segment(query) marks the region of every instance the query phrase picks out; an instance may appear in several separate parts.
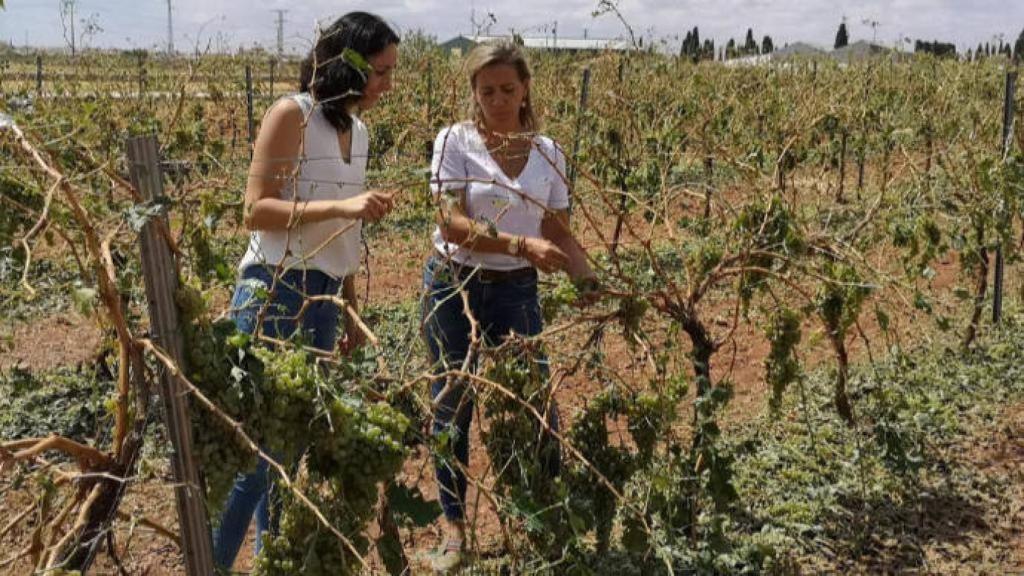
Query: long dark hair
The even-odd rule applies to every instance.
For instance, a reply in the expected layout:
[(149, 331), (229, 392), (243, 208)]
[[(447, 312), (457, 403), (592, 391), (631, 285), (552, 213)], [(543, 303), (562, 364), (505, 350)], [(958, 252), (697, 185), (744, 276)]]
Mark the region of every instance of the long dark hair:
[(348, 113), (352, 103), (359, 100), (366, 83), (366, 72), (359, 70), (358, 65), (343, 56), (344, 50), (349, 49), (365, 60), (379, 53), (389, 46), (400, 42), (399, 36), (378, 16), (363, 12), (351, 12), (339, 18), (327, 28), (321, 31), (314, 47), (302, 63), (299, 88), (300, 92), (309, 92), (318, 103), (327, 120), (338, 130), (344, 132), (351, 128), (351, 118)]

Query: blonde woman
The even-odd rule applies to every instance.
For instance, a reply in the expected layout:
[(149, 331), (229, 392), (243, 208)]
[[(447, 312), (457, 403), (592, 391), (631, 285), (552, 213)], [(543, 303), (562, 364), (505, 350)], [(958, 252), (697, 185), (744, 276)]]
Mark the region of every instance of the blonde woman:
[[(479, 45), (468, 55), (466, 64), (473, 101), (473, 119), (444, 128), (436, 138), (432, 163), (432, 186), (440, 207), (433, 239), (435, 253), (429, 258), (424, 271), (424, 332), (433, 363), (450, 368), (460, 367), (470, 345), (470, 322), (457, 291), (466, 290), (471, 314), (478, 321), (487, 344), (495, 344), (512, 332), (528, 337), (542, 332), (542, 320), (538, 299), (537, 273), (563, 271), (590, 291), (597, 283), (584, 251), (567, 226), (569, 201), (564, 154), (553, 140), (536, 132), (539, 126), (532, 106), (530, 69), (519, 47), (509, 43)], [(445, 540), (433, 561), (434, 570), (449, 571), (462, 564), (467, 480), (460, 468), (468, 463), (472, 399), (465, 392), (465, 383), (441, 378), (431, 385), (435, 404), (433, 434), (447, 433), (454, 455), (462, 465), (440, 461), (436, 469), (439, 495), (445, 515)], [(557, 411), (549, 413), (549, 425), (558, 430)], [(545, 463), (552, 474), (558, 473), (557, 452), (553, 462)]]

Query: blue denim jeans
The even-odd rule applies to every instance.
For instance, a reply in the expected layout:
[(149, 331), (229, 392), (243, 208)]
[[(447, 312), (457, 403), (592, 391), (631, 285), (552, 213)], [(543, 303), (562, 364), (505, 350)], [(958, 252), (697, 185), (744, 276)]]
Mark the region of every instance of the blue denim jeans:
[[(471, 329), (458, 288), (461, 283), (468, 296), (470, 312), (480, 325), (481, 334), (487, 345), (497, 345), (510, 331), (528, 337), (542, 332), (542, 319), (538, 298), (537, 278), (535, 274), (529, 277), (495, 282), (483, 281), (474, 276), (463, 283), (453, 279), (451, 265), (433, 255), (427, 262), (423, 276), (424, 292), (422, 315), (423, 331), (432, 363), (444, 369), (459, 369), (469, 350)], [(446, 378), (440, 378), (432, 383), (431, 392), (436, 404), (433, 423), (433, 436), (448, 432), (453, 454), (464, 467), (468, 463), (470, 425), (472, 420), (473, 400), (464, 381), (453, 380), (442, 398), (438, 398), (448, 382)], [(458, 521), (464, 517), (467, 480), (463, 472), (439, 458), (436, 467), (439, 496), (446, 518)], [(556, 432), (559, 428), (557, 409), (552, 403), (548, 416), (548, 424)], [(544, 463), (551, 474), (558, 474), (557, 451), (555, 461)], [(547, 359), (543, 357), (536, 359), (541, 366), (546, 366)]]
[[(320, 295), (337, 295), (342, 282), (318, 270), (290, 270), (279, 277), (273, 294), (269, 294), (273, 278), (273, 269), (258, 264), (244, 269), (235, 289), (231, 304), (231, 314), (239, 331), (254, 333), (261, 308), (266, 304), (262, 325), (262, 334), (278, 339), (301, 338), (305, 344), (329, 351), (334, 349), (340, 313), (333, 302), (316, 302), (307, 307), (299, 324), (296, 318), (306, 297)], [(276, 523), (272, 525), (270, 517), (268, 463), (260, 458), (254, 471), (238, 475), (218, 524), (213, 534), (214, 560), (220, 566), (227, 569), (232, 566), (243, 541), (254, 511), (256, 516), (256, 532), (255, 553), (260, 554), (262, 534), (268, 530), (276, 531)]]

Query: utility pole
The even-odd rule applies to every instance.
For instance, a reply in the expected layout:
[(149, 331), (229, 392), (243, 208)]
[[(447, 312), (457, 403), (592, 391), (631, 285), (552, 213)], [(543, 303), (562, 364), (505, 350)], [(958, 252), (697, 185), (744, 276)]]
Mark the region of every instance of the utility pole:
[(167, 51), (169, 56), (174, 53), (173, 31), (172, 18), (172, 0), (167, 0), (167, 28), (168, 32)]
[(870, 18), (866, 18), (862, 20), (862, 24), (866, 25), (871, 27), (873, 32), (872, 40), (872, 44), (875, 44), (877, 41), (877, 27), (881, 26), (881, 22)]
[(272, 11), (277, 13), (277, 48), (278, 56), (282, 58), (284, 51), (284, 15), (288, 10), (277, 9)]
[(74, 27), (74, 23), (75, 19), (74, 14), (75, 0), (61, 0), (61, 20), (64, 27), (65, 38), (67, 41), (67, 29), (68, 21), (70, 24), (70, 39), (71, 55), (75, 57), (76, 51), (76, 37)]

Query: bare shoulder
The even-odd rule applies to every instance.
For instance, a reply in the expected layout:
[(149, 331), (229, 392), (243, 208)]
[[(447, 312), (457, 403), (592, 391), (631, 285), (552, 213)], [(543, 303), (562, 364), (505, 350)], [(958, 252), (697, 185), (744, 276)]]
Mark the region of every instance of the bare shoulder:
[(263, 121), (264, 125), (271, 124), (278, 125), (282, 127), (289, 126), (297, 128), (302, 125), (304, 118), (304, 113), (301, 106), (292, 98), (282, 98), (272, 105), (265, 114)]

